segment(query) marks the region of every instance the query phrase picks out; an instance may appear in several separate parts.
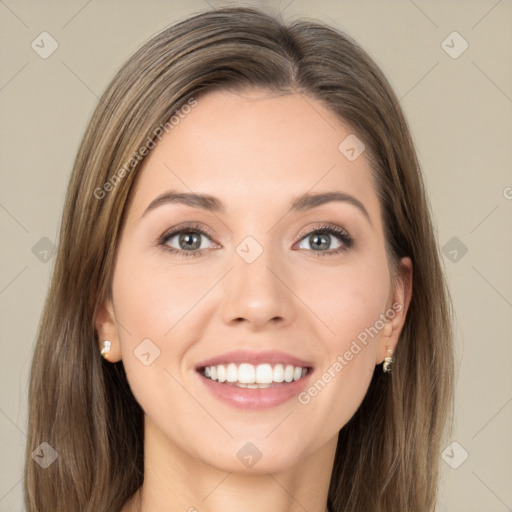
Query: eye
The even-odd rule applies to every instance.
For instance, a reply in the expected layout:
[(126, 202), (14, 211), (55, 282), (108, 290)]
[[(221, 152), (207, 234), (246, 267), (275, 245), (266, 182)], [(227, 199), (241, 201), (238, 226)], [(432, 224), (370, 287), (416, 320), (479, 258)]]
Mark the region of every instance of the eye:
[[(353, 246), (354, 240), (346, 230), (338, 226), (328, 224), (316, 228), (301, 236), (299, 246), (300, 249), (305, 249), (317, 256), (324, 256), (338, 254), (347, 250)], [(204, 239), (211, 240), (211, 235), (209, 232), (198, 225), (182, 225), (167, 232), (159, 239), (158, 244), (170, 252), (180, 257), (199, 256), (203, 254), (206, 249), (200, 247)], [(337, 239), (338, 243), (333, 249), (331, 239)], [(304, 240), (309, 247), (303, 247)]]
[[(179, 256), (200, 256), (205, 250), (200, 248), (203, 238), (210, 239), (210, 235), (208, 232), (197, 225), (185, 225), (165, 233), (159, 240), (159, 245), (163, 246), (171, 252)], [(171, 242), (174, 238), (176, 240), (173, 244), (177, 244), (177, 247), (172, 247)]]
[[(311, 251), (316, 256), (320, 256), (338, 254), (349, 249), (354, 243), (353, 239), (346, 230), (334, 225), (324, 225), (309, 232), (301, 238), (301, 245), (305, 241), (309, 247), (304, 247), (299, 244), (300, 248), (305, 248)], [(338, 245), (333, 248), (331, 241), (333, 237), (338, 240)]]

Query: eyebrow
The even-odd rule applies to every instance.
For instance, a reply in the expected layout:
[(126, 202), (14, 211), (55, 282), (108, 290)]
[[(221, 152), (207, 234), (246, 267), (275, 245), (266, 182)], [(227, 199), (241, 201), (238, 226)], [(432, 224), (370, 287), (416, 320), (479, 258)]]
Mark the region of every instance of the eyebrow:
[[(201, 209), (208, 210), (215, 213), (225, 213), (225, 208), (222, 202), (215, 197), (207, 194), (188, 193), (168, 191), (155, 198), (148, 206), (142, 215), (141, 218), (159, 206), (170, 203), (175, 204), (182, 204)], [(331, 202), (343, 202), (348, 203), (356, 207), (361, 211), (371, 225), (372, 223), (369, 214), (363, 204), (356, 198), (346, 193), (336, 191), (314, 194), (307, 193), (300, 196), (293, 201), (290, 207), (290, 211), (305, 211), (322, 205)]]

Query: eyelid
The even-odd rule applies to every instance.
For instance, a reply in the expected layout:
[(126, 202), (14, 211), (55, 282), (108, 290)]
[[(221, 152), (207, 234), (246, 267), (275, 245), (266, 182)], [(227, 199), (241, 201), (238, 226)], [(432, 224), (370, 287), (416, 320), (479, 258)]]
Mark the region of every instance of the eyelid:
[(344, 235), (348, 237), (348, 238), (352, 238), (348, 231), (344, 227), (329, 223), (330, 222), (326, 222), (319, 225), (310, 226), (305, 228), (301, 231), (297, 237), (296, 241), (300, 241), (303, 238), (317, 231), (330, 230)]
[(184, 231), (188, 231), (197, 232), (205, 235), (211, 238), (214, 236), (213, 231), (205, 226), (201, 224), (197, 223), (186, 223), (179, 224), (170, 229), (166, 231), (159, 237), (158, 241), (163, 243), (168, 238)]

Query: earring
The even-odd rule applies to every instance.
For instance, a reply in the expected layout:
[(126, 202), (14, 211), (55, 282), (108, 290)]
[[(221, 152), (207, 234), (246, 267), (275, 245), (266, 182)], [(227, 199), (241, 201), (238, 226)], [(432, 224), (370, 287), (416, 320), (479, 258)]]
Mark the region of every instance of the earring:
[(386, 373), (391, 373), (391, 370), (393, 362), (392, 351), (388, 348), (387, 347), (387, 352), (389, 355), (385, 357), (383, 365), (383, 372)]
[(106, 359), (107, 359), (109, 353), (111, 348), (111, 341), (107, 340), (106, 340), (102, 342), (103, 349), (102, 347), (100, 354)]

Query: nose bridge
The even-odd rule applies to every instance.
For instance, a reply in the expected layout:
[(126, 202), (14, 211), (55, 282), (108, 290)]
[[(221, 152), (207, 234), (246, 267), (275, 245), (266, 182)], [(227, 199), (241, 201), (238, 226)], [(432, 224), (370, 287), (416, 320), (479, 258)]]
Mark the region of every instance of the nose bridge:
[(292, 306), (290, 293), (284, 283), (286, 279), (281, 275), (283, 266), (280, 261), (278, 249), (270, 247), (271, 236), (266, 236), (263, 243), (258, 242), (255, 238), (248, 236), (235, 249), (233, 253), (233, 268), (227, 277), (225, 285), (225, 299), (223, 315), (226, 323), (244, 320), (256, 327), (260, 327), (271, 321), (278, 321), (284, 324), (292, 319)]

